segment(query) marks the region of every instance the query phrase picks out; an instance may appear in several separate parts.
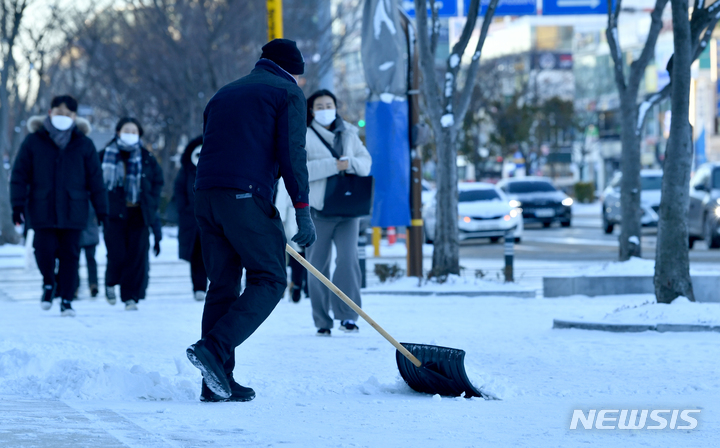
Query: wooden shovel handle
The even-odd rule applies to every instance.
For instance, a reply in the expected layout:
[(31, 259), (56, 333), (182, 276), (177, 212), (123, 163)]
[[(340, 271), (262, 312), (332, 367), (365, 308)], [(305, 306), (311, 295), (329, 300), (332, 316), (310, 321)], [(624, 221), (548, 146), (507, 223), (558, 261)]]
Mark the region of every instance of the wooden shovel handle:
[(422, 363), (411, 353), (380, 326), (371, 318), (356, 304), (344, 293), (311, 264), (289, 245), (286, 245), (286, 251), (296, 260), (334, 293), (357, 313), (375, 329), (401, 353), (417, 367), (421, 367)]

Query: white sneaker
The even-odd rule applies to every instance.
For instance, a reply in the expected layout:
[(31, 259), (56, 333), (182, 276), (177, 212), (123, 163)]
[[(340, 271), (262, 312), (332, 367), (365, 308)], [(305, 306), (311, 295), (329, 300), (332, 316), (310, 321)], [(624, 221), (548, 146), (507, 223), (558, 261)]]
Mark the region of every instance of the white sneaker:
[(117, 300), (117, 296), (116, 295), (114, 286), (106, 286), (105, 291), (106, 289), (106, 294), (107, 300), (110, 305), (115, 305)]
[(133, 300), (128, 300), (130, 301), (125, 302), (125, 310), (128, 311), (138, 311), (137, 302)]
[(204, 301), (206, 297), (206, 292), (204, 291), (195, 291), (194, 296), (195, 300), (198, 301)]

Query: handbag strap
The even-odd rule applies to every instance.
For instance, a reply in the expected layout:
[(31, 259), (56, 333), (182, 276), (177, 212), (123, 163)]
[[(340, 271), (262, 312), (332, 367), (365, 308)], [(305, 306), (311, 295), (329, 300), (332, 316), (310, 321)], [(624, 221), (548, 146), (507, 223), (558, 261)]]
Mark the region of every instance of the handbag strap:
[(334, 149), (320, 134), (314, 127), (311, 123), (310, 127), (324, 145), (330, 151), (334, 158), (339, 159), (340, 159), (340, 157)]

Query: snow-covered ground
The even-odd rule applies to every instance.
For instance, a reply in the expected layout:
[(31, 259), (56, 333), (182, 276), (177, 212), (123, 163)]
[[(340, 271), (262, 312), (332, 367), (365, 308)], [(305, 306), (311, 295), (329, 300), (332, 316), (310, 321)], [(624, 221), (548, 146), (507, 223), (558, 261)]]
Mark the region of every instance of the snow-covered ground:
[[(549, 300), (505, 297), (363, 296), (363, 308), (399, 341), (443, 345), (467, 350), (466, 366), (472, 380), (502, 400), (443, 398), (414, 393), (399, 378), (392, 346), (362, 321), (360, 334), (345, 335), (334, 329), (332, 338), (316, 338), (308, 299), (296, 305), (284, 299), (263, 326), (237, 352), (236, 380), (255, 389), (258, 397), (250, 403), (203, 404), (198, 401), (200, 374), (185, 358), (185, 348), (199, 336), (202, 304), (192, 300), (188, 265), (175, 259), (174, 239), (166, 238), (160, 259), (153, 259), (150, 293), (137, 312), (125, 312), (120, 305), (110, 306), (102, 299), (89, 301), (83, 288), (77, 318), (61, 318), (56, 305), (47, 313), (39, 308), (40, 283), (38, 273), (13, 264), (0, 272), (0, 447), (222, 447), (257, 446), (318, 447), (572, 447), (576, 446), (635, 447), (655, 446), (712, 447), (720, 446), (720, 362), (720, 333), (644, 333), (622, 334), (577, 330), (552, 330), (552, 319), (609, 315), (650, 301), (652, 296), (620, 296), (601, 298), (568, 297)], [(698, 428), (692, 430), (632, 431), (568, 430), (574, 409), (701, 409)], [(21, 260), (15, 248), (0, 247), (0, 259)]]
[(449, 291), (460, 293), (487, 292), (509, 292), (528, 291), (534, 294), (535, 290), (521, 285), (517, 283), (506, 283), (498, 280), (479, 278), (472, 278), (469, 276), (463, 276), (451, 275), (444, 282), (440, 283), (433, 279), (432, 280), (404, 277), (400, 279), (393, 280), (389, 280), (376, 286), (372, 286), (366, 290), (368, 294), (379, 291), (388, 292), (408, 292), (441, 293)]
[[(557, 277), (582, 276), (589, 277), (644, 276), (653, 277), (655, 270), (655, 260), (632, 257), (630, 260), (622, 262), (611, 262), (597, 263), (559, 273), (553, 276)], [(693, 266), (691, 269), (691, 275), (720, 275), (720, 269), (716, 266), (707, 266), (700, 268)]]

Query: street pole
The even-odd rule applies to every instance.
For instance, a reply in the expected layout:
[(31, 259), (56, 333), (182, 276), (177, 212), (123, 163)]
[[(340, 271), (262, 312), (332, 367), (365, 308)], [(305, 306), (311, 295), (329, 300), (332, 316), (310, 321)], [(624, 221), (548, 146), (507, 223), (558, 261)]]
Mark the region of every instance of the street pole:
[(283, 28), (282, 5), (282, 0), (267, 0), (268, 31), (268, 40), (271, 41), (275, 39), (283, 38)]
[(408, 97), (409, 119), (409, 136), (411, 159), (411, 183), (410, 190), (411, 224), (407, 231), (407, 276), (423, 278), (423, 255), (424, 229), (422, 215), (422, 162), (420, 148), (413, 137), (413, 131), (417, 126), (420, 120), (419, 113), (419, 87), (420, 81), (419, 56), (415, 46), (415, 30), (406, 14), (400, 14), (402, 24), (407, 38), (408, 62)]

